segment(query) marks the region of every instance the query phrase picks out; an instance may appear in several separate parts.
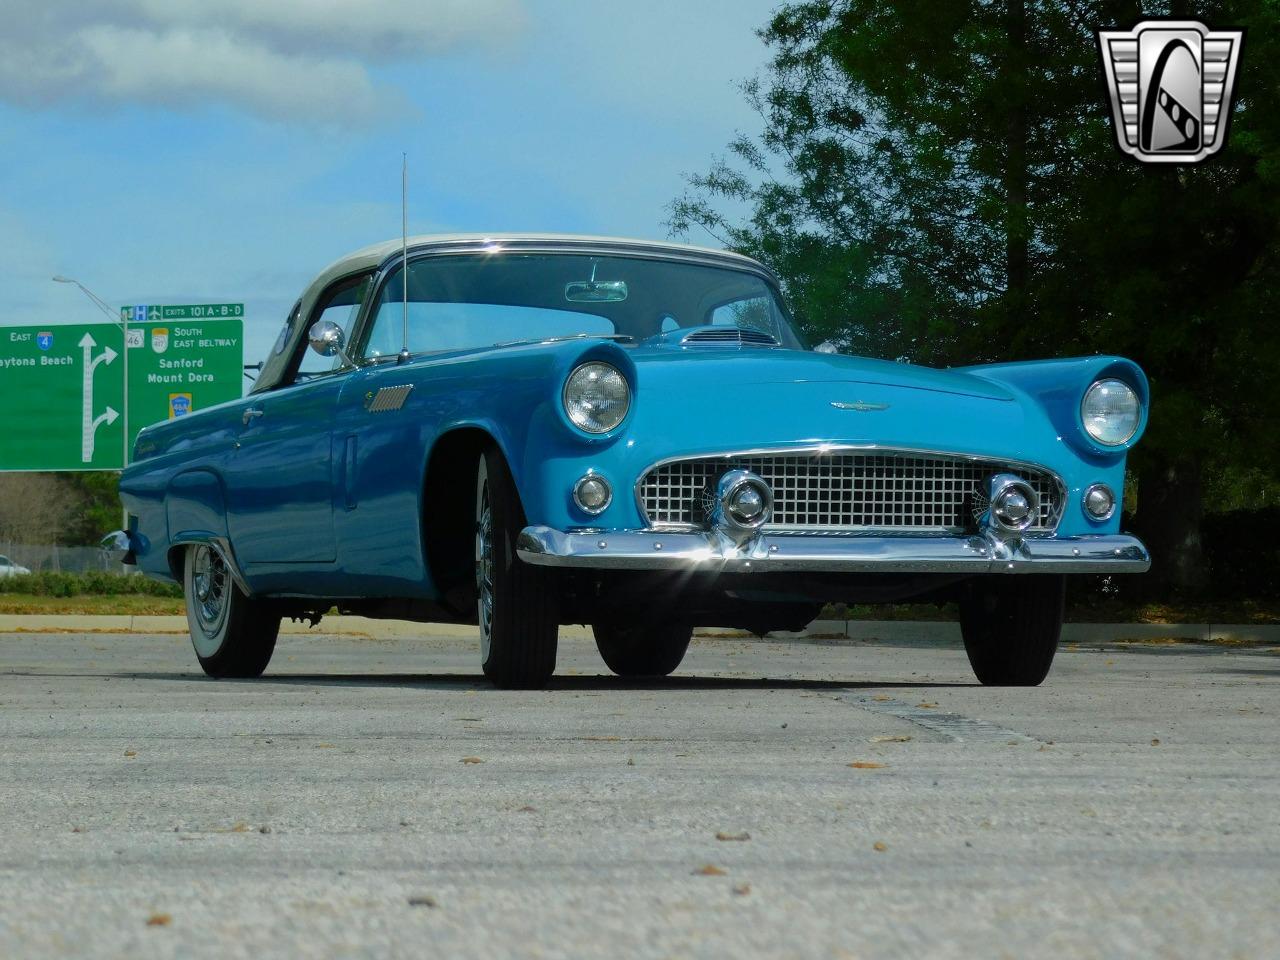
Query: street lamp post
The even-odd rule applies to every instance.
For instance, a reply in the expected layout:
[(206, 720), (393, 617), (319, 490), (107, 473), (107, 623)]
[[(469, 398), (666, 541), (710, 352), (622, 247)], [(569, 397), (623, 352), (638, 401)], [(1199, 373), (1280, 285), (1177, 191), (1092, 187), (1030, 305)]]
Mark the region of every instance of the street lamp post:
[[(96, 306), (110, 318), (112, 322), (121, 326), (123, 335), (123, 362), (122, 421), (123, 427), (122, 450), (122, 471), (128, 465), (129, 457), (129, 382), (128, 369), (129, 359), (128, 326), (126, 321), (102, 299), (77, 280), (60, 275), (50, 278), (55, 282), (75, 285)], [(124, 510), (124, 529), (128, 530), (128, 512)]]

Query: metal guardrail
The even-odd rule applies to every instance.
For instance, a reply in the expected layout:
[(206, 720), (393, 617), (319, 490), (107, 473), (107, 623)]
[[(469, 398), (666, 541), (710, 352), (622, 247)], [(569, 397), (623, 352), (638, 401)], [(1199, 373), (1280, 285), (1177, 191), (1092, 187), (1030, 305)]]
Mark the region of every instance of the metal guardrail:
[(123, 567), (98, 547), (90, 546), (33, 545), (0, 541), (0, 554), (14, 563), (27, 568), (34, 572), (86, 572), (91, 571), (118, 572), (129, 572), (133, 569)]

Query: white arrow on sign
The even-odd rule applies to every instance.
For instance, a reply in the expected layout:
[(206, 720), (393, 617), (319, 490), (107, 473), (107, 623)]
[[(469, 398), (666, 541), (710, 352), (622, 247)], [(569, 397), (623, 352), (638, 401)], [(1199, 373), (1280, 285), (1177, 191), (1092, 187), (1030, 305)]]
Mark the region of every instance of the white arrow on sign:
[(82, 462), (89, 463), (93, 460), (96, 430), (104, 422), (110, 425), (117, 419), (118, 413), (108, 405), (105, 413), (94, 419), (93, 414), (93, 373), (99, 365), (112, 363), (118, 354), (108, 346), (96, 357), (91, 357), (93, 348), (97, 345), (91, 334), (87, 332), (78, 343), (82, 350), (83, 358), (82, 415)]
[(109, 425), (113, 424), (118, 417), (118, 412), (108, 405), (106, 411), (102, 414), (95, 418), (92, 424), (92, 429), (95, 431), (100, 424), (104, 422)]

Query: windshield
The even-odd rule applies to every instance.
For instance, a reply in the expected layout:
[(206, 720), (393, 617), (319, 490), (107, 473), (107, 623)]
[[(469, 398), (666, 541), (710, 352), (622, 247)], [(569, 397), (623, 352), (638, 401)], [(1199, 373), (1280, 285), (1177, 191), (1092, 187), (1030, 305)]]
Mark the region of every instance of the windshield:
[[(623, 336), (641, 340), (664, 333), (705, 325), (733, 326), (766, 332), (784, 346), (802, 349), (771, 287), (759, 276), (744, 271), (663, 260), (578, 254), (487, 253), (431, 257), (410, 261), (408, 283), (408, 347), (411, 353), (440, 352), (583, 334)], [(381, 289), (360, 355), (367, 358), (395, 355), (401, 350), (404, 334), (403, 278), (398, 266)]]

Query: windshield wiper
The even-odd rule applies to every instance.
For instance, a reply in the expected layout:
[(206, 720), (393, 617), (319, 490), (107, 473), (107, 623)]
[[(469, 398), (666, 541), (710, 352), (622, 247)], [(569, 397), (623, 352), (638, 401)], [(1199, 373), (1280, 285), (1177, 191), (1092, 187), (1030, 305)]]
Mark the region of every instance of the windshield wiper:
[(615, 334), (605, 334), (579, 333), (580, 334), (525, 339), (494, 343), (493, 348), (502, 348), (521, 345), (551, 343), (583, 339), (604, 339), (618, 341), (634, 341), (634, 337), (629, 335)]

